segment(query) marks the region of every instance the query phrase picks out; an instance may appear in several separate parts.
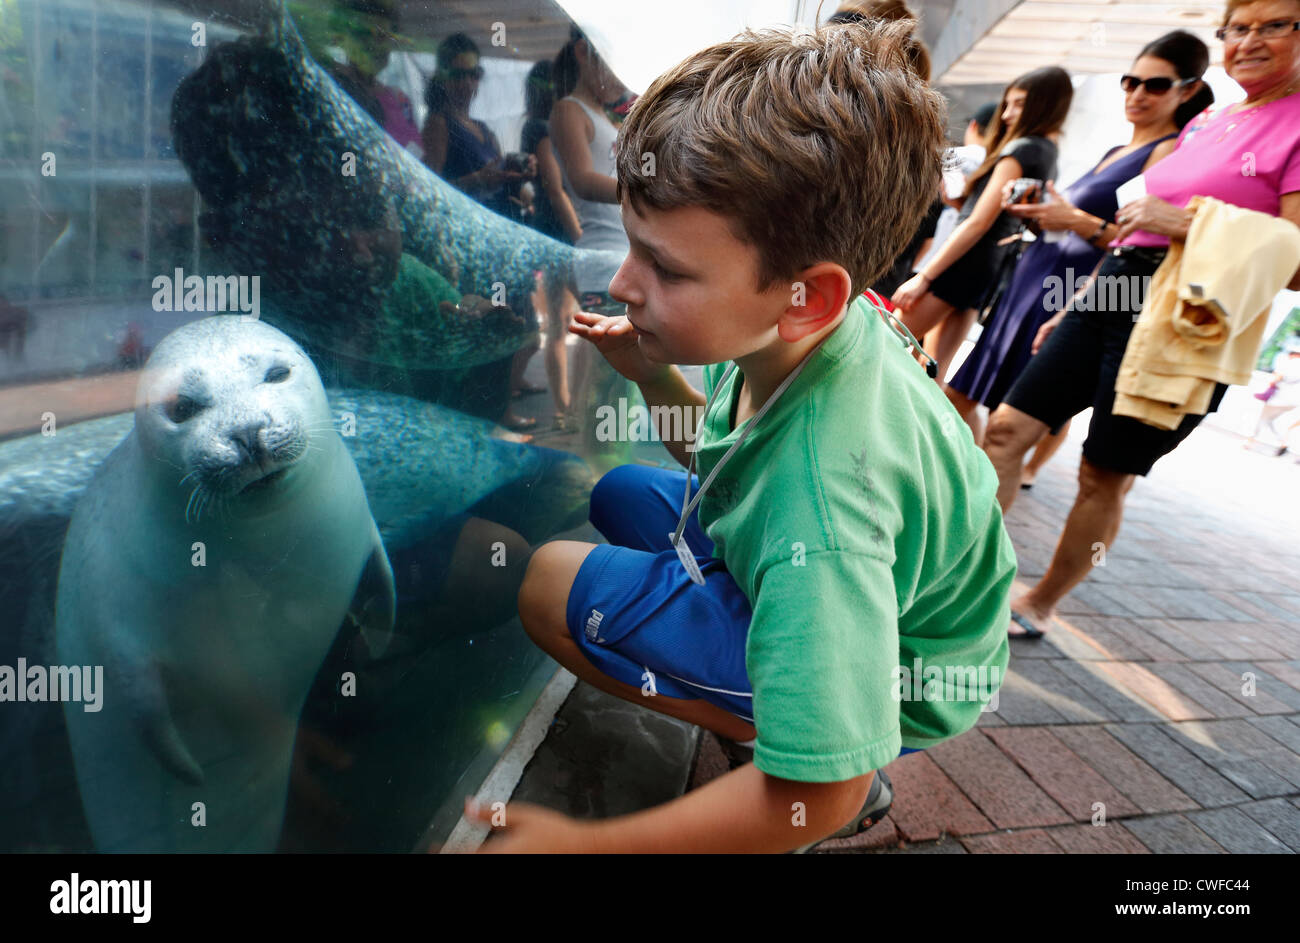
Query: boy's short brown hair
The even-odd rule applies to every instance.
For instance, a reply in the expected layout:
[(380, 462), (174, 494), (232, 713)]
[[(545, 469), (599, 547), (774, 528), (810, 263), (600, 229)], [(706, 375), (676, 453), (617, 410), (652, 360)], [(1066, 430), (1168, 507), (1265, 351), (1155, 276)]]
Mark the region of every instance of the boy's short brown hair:
[(662, 210), (696, 205), (730, 218), (735, 236), (755, 246), (759, 257), (759, 292), (817, 262), (832, 261), (846, 268), (857, 294), (885, 272), (914, 233), (929, 205), (937, 198), (945, 143), (944, 100), (907, 67), (908, 24), (873, 21), (808, 29), (790, 28), (750, 31), (701, 51), (659, 77), (637, 101), (619, 133), (617, 157), (618, 195), (627, 195), (634, 209), (647, 205)]

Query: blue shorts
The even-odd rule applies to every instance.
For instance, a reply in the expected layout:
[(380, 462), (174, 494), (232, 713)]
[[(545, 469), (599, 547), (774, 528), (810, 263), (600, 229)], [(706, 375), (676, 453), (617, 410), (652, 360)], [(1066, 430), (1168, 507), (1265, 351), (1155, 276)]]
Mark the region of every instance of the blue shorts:
[[(687, 473), (637, 465), (623, 465), (605, 474), (594, 487), (590, 501), (590, 521), (611, 543), (595, 546), (579, 569), (567, 600), (566, 621), (573, 639), (583, 653), (603, 674), (649, 693), (687, 700), (704, 700), (753, 723), (752, 690), (745, 666), (745, 649), (752, 612), (750, 603), (720, 560), (711, 556), (714, 548), (693, 511), (682, 534), (706, 578), (703, 586), (693, 583), (669, 541), (679, 519)], [(692, 478), (692, 496), (699, 486)]]

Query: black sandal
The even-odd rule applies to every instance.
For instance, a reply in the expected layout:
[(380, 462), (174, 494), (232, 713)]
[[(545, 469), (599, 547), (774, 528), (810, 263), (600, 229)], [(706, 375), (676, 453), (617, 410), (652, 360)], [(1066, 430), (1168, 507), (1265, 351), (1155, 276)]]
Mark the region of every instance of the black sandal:
[(1017, 634), (1008, 633), (1009, 638), (1014, 639), (1041, 639), (1047, 634), (1037, 627), (1026, 617), (1012, 610), (1010, 614), (1010, 619), (1025, 631)]

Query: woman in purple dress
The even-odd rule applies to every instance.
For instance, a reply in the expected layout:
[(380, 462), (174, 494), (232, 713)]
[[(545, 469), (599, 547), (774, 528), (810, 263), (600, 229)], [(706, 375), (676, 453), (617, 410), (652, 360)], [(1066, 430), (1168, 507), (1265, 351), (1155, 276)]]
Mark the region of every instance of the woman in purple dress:
[[(970, 427), (978, 444), (982, 441), (984, 421), (978, 406), (994, 410), (1028, 363), (1040, 327), (1068, 303), (1101, 261), (1107, 242), (1115, 238), (1116, 189), (1174, 150), (1179, 129), (1214, 100), (1208, 87), (1198, 81), (1208, 64), (1208, 49), (1190, 33), (1175, 30), (1146, 46), (1133, 66), (1136, 75), (1124, 75), (1125, 116), (1134, 126), (1129, 144), (1110, 149), (1095, 167), (1060, 194), (1049, 183), (1050, 203), (1016, 205), (1008, 211), (1037, 223), (1041, 230), (1061, 234), (1056, 242), (1040, 237), (1026, 249), (974, 349), (944, 389)], [(1041, 464), (1065, 435), (1064, 429), (1040, 445), (1049, 447), (1030, 464)]]

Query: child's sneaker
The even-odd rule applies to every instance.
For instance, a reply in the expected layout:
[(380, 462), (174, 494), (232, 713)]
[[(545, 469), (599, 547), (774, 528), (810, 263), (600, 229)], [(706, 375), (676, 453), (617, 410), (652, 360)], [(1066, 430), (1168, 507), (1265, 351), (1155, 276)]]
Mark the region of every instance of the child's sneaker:
[[(832, 839), (850, 837), (867, 830), (882, 820), (891, 808), (893, 795), (892, 784), (883, 770), (877, 770), (863, 806), (857, 815), (839, 830), (821, 839), (796, 849), (792, 853), (798, 854), (805, 853), (822, 842)], [(732, 770), (753, 761), (754, 748), (748, 746), (715, 734)]]
[(851, 837), (869, 829), (883, 819), (891, 807), (893, 794), (891, 782), (883, 770), (877, 770), (867, 797), (859, 813), (843, 827), (830, 835), (794, 850), (794, 854), (806, 853), (820, 843), (831, 839)]

